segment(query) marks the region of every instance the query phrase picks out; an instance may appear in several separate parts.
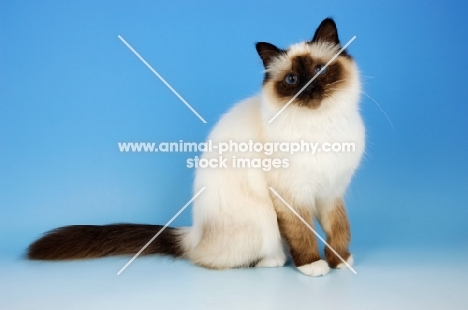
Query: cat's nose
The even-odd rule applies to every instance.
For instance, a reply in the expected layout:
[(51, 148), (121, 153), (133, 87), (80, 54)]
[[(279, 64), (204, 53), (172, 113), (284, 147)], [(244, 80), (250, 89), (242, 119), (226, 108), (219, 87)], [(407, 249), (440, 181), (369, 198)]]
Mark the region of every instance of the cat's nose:
[(306, 87), (305, 91), (310, 92), (314, 91), (315, 87), (315, 83), (313, 82), (311, 83)]

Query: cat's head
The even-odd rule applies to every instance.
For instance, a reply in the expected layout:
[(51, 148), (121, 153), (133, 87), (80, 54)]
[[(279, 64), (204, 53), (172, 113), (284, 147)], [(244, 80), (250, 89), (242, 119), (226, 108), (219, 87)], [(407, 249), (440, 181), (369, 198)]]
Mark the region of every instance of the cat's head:
[(265, 74), (263, 84), (263, 93), (269, 101), (281, 107), (288, 103), (316, 74), (318, 76), (290, 104), (311, 109), (318, 109), (323, 105), (333, 104), (335, 98), (340, 93), (355, 90), (359, 85), (357, 69), (352, 58), (345, 50), (323, 70), (325, 65), (339, 52), (342, 47), (339, 40), (336, 25), (332, 18), (326, 18), (318, 27), (312, 40), (293, 45), (283, 51), (272, 44), (264, 42), (257, 43), (256, 48), (265, 68)]

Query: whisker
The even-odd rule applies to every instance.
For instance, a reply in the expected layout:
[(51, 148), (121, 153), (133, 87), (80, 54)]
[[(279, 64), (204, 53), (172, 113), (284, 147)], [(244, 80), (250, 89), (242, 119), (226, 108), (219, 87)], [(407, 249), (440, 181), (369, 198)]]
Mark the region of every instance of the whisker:
[(327, 86), (335, 84), (339, 82), (345, 81), (349, 79), (340, 79), (342, 80), (338, 80), (331, 83), (327, 84)]
[(391, 126), (393, 131), (394, 131), (394, 126), (391, 120), (388, 115), (382, 108), (378, 102), (372, 97), (368, 95), (368, 94), (363, 91), (361, 91), (363, 94), (373, 101), (383, 114), (385, 115)]
[(333, 105), (336, 105), (336, 103), (332, 98), (331, 96), (325, 96), (326, 99), (332, 102)]

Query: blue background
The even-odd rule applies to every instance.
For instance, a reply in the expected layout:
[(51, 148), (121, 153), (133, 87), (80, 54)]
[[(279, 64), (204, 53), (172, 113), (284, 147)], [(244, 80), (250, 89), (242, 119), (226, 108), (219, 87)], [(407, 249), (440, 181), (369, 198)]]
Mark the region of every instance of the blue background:
[[(173, 309), (307, 309), (314, 305), (318, 309), (448, 309), (467, 309), (468, 301), (465, 290), (468, 273), (468, 155), (467, 88), (468, 56), (466, 5), (455, 1), (394, 1), (378, 3), (367, 1), (257, 1), (224, 3), (220, 1), (65, 1), (0, 1), (0, 309), (53, 309), (152, 309), (156, 306)], [(264, 40), (282, 47), (311, 38), (320, 21), (329, 15), (336, 19), (343, 44), (356, 34), (357, 38), (348, 49), (360, 66), (365, 93), (375, 99), (390, 119), (391, 123), (373, 100), (363, 95), (362, 112), (367, 128), (367, 151), (346, 198), (352, 226), (352, 246), (358, 274), (334, 270), (324, 278), (307, 278), (288, 264), (285, 268), (265, 269), (257, 268), (217, 271), (194, 267), (184, 260), (171, 261), (140, 257), (121, 276), (116, 275), (129, 258), (109, 258), (84, 262), (42, 263), (20, 259), (29, 243), (45, 231), (62, 225), (128, 222), (165, 224), (192, 196), (191, 187), (194, 171), (185, 166), (186, 159), (196, 154), (168, 153), (119, 153), (117, 142), (203, 141), (220, 116), (236, 102), (259, 92), (263, 69), (253, 43)], [(204, 125), (116, 36), (121, 35), (209, 122)], [(172, 223), (176, 226), (191, 224), (190, 208)]]
[[(453, 1), (389, 1), (378, 4), (364, 1), (281, 1), (242, 3), (221, 3), (217, 1), (166, 1), (98, 2), (94, 1), (56, 2), (2, 2), (0, 8), (0, 255), (19, 257), (30, 242), (43, 232), (58, 226), (73, 224), (103, 224), (117, 222), (165, 223), (192, 197), (191, 186), (194, 171), (184, 166), (189, 154), (119, 153), (117, 142), (202, 141), (222, 114), (238, 101), (260, 91), (263, 67), (254, 47), (256, 41), (267, 41), (282, 47), (311, 38), (320, 21), (327, 16), (335, 17), (343, 44), (357, 35), (349, 50), (360, 66), (365, 92), (377, 101), (393, 123), (393, 127), (375, 103), (364, 95), (362, 99), (362, 111), (367, 128), (368, 142), (366, 155), (346, 198), (353, 231), (352, 247), (364, 254), (383, 247), (427, 248), (436, 251), (447, 247), (468, 250), (468, 207), (467, 84), (468, 60), (466, 5)], [(209, 123), (205, 125), (167, 89), (119, 39), (119, 34), (130, 43)], [(189, 208), (173, 223), (177, 226), (191, 224)]]

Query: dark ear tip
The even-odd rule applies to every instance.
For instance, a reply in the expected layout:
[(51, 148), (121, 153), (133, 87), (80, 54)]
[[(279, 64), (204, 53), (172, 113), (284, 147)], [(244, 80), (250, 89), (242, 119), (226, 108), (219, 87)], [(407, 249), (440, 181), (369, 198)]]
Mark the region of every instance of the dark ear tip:
[(324, 23), (329, 23), (336, 24), (333, 18), (332, 17), (328, 17), (326, 18), (321, 22)]
[(272, 59), (273, 59), (283, 52), (274, 45), (270, 43), (264, 42), (257, 42), (256, 44), (256, 48), (257, 52), (261, 58), (265, 68), (268, 66)]
[(277, 52), (279, 51), (277, 47), (274, 45), (270, 43), (266, 42), (257, 42), (256, 44), (256, 48), (257, 52), (268, 51), (273, 51)]
[(315, 33), (313, 39), (309, 42), (320, 42), (318, 41), (326, 42), (330, 42), (335, 44), (339, 44), (339, 42), (336, 23), (335, 22), (331, 17), (326, 17), (320, 24)]
[(268, 46), (271, 44), (264, 42), (256, 42), (255, 45), (257, 49)]
[(336, 29), (337, 28), (336, 26), (336, 22), (330, 17), (328, 17), (324, 19), (321, 23), (319, 27), (328, 26)]
[(260, 52), (262, 49), (262, 45), (263, 47), (262, 43), (264, 42), (257, 42), (256, 41), (255, 46), (257, 53), (261, 53)]

